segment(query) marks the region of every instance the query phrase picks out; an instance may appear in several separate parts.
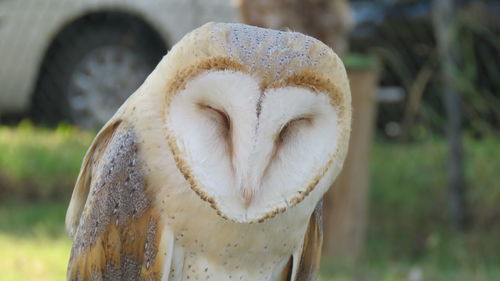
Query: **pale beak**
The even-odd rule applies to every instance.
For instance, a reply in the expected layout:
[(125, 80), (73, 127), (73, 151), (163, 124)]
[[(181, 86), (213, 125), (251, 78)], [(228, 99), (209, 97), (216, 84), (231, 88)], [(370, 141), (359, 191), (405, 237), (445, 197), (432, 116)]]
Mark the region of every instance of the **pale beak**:
[(246, 186), (241, 189), (241, 194), (243, 201), (245, 205), (245, 207), (248, 207), (250, 204), (253, 198), (254, 194), (254, 190), (250, 188), (247, 186)]

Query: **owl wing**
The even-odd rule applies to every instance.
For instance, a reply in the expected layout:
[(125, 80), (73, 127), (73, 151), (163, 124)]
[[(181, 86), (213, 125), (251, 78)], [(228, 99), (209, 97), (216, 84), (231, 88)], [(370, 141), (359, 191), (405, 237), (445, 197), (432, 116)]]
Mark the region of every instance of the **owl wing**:
[(320, 263), (323, 237), (322, 218), (322, 201), (320, 201), (311, 216), (309, 222), (305, 235), (303, 244), (302, 251), (293, 255), (285, 268), (285, 269), (281, 276), (283, 281), (316, 281), (317, 279)]
[(138, 145), (133, 127), (123, 121), (115, 121), (107, 124), (94, 140), (84, 159), (67, 214), (66, 223), (69, 232), (73, 237), (73, 245), (67, 273), (68, 280), (160, 280), (165, 269), (168, 275), (169, 269), (165, 262), (171, 259), (173, 248), (173, 235), (161, 226), (158, 213), (154, 206), (151, 194), (149, 195), (144, 173), (145, 165), (140, 161)]

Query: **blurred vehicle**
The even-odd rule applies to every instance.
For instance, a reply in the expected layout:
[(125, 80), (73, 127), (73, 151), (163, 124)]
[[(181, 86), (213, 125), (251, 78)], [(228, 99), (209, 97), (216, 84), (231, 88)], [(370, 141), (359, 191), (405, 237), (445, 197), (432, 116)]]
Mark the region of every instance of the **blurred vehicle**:
[(24, 114), (29, 112), (35, 119), (53, 122), (65, 120), (87, 128), (94, 128), (101, 125), (111, 117), (119, 106), (144, 80), (171, 46), (189, 31), (209, 21), (238, 21), (236, 11), (229, 0), (140, 0), (0, 0), (0, 116), (7, 114)]

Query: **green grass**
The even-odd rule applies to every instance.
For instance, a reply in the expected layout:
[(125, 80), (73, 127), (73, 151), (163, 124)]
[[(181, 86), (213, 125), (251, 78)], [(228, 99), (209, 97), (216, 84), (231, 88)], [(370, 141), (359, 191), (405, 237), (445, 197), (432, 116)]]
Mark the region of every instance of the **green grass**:
[[(31, 280), (47, 281), (52, 280), (64, 280), (70, 248), (70, 240), (64, 232), (63, 223), (66, 204), (55, 202), (46, 202), (42, 203), (11, 203), (0, 206), (0, 276), (0, 280), (12, 281)], [(409, 278), (420, 274), (421, 280), (450, 281), (470, 281), (497, 280), (500, 275), (500, 268), (497, 263), (488, 264), (484, 262), (477, 264), (466, 264), (478, 256), (467, 256), (462, 246), (448, 254), (446, 258), (453, 258), (456, 254), (463, 259), (464, 263), (459, 266), (436, 263), (432, 256), (423, 257), (414, 260), (404, 257), (397, 259), (387, 257), (383, 258), (384, 254), (368, 251), (367, 255), (358, 264), (350, 264), (329, 260), (324, 261), (320, 281), (368, 280), (393, 281), (418, 280)], [(459, 235), (451, 234), (454, 246), (459, 245), (465, 240)], [(487, 241), (494, 241), (497, 237), (489, 237)]]
[(370, 219), (367, 236), (365, 254), (360, 264), (353, 266), (340, 266), (333, 264), (331, 272), (335, 272), (337, 277), (343, 271), (348, 277), (357, 276), (356, 280), (411, 280), (410, 275), (421, 275), (421, 280), (499, 280), (500, 276), (500, 183), (497, 176), (500, 169), (500, 140), (492, 138), (480, 140), (465, 137), (465, 171), (467, 183), (467, 201), (472, 222), (467, 232), (460, 232), (452, 225), (449, 212), (450, 206), (446, 171), (447, 147), (443, 139), (427, 137), (417, 142), (409, 143), (392, 143), (376, 140), (372, 155), (372, 181), (370, 199)]
[(23, 121), (19, 126), (15, 128), (0, 126), (0, 184), (4, 186), (0, 190), (0, 197), (12, 196), (34, 199), (61, 198), (67, 198), (78, 173), (81, 161), (85, 152), (93, 137), (93, 133), (85, 132), (69, 126), (61, 125), (54, 130), (35, 128), (27, 121)]
[(43, 281), (56, 280), (64, 280), (71, 242), (64, 232), (63, 224), (66, 204), (53, 202), (37, 203), (14, 203), (3, 203), (0, 208), (0, 281), (10, 281), (39, 280)]
[[(370, 199), (370, 218), (364, 255), (358, 263), (353, 264), (335, 260), (324, 260), (320, 281), (364, 280), (371, 281), (436, 280), (480, 281), (500, 280), (500, 182), (497, 175), (500, 170), (500, 140), (493, 138), (478, 140), (465, 137), (465, 169), (468, 191), (468, 202), (473, 223), (467, 233), (458, 232), (451, 224), (447, 210), (449, 206), (446, 175), (446, 144), (443, 139), (426, 136), (417, 142), (395, 143), (377, 140), (373, 148), (372, 161), (372, 179)], [(84, 132), (67, 126), (60, 126), (55, 130), (35, 128), (26, 122), (17, 128), (0, 127), (0, 280), (64, 280), (70, 245), (70, 241), (63, 229), (64, 213), (84, 154), (95, 133)]]
[[(391, 252), (392, 256), (418, 256), (428, 248), (445, 239), (440, 239), (441, 232), (453, 231), (448, 211), (450, 207), (446, 169), (446, 146), (442, 139), (427, 139), (418, 143), (400, 144), (377, 142), (374, 147), (372, 158), (372, 177), (370, 214), (372, 218), (370, 228), (372, 236), (384, 235), (388, 240), (398, 243), (398, 247)], [(469, 209), (469, 214), (472, 220), (469, 233), (480, 233), (485, 235), (500, 230), (500, 182), (497, 175), (500, 170), (500, 139), (488, 139), (479, 141), (466, 138), (465, 145), (465, 169), (467, 185), (467, 201)], [(500, 249), (500, 241), (493, 241), (496, 249)], [(387, 251), (388, 245), (382, 246)]]

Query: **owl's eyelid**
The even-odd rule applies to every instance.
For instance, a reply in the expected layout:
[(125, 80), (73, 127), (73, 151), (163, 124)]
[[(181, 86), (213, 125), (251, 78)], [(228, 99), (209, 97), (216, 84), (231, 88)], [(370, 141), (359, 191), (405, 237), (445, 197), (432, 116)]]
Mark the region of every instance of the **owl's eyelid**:
[(225, 111), (211, 106), (206, 104), (200, 103), (198, 103), (198, 106), (202, 109), (214, 111), (214, 112), (219, 114), (224, 117), (228, 120), (229, 120), (229, 116)]
[(293, 119), (290, 121), (288, 123), (300, 121), (312, 121), (314, 118), (315, 117), (311, 114), (307, 114), (309, 115), (303, 115)]
[(287, 127), (291, 126), (292, 125), (297, 122), (302, 121), (312, 122), (314, 118), (314, 116), (312, 115), (302, 115), (300, 116), (295, 118), (282, 125), (280, 129), (280, 132)]
[(219, 109), (203, 103), (198, 103), (197, 105), (203, 110), (208, 110), (213, 112), (217, 114), (223, 118), (224, 120), (224, 122), (228, 130), (231, 128), (231, 119), (230, 119), (228, 114), (223, 110)]
[(303, 115), (298, 117), (297, 117), (283, 124), (278, 132), (277, 137), (278, 140), (281, 141), (283, 140), (283, 137), (290, 128), (293, 127), (294, 124), (298, 122), (303, 121), (310, 123), (312, 123), (314, 119), (314, 116), (312, 115)]

